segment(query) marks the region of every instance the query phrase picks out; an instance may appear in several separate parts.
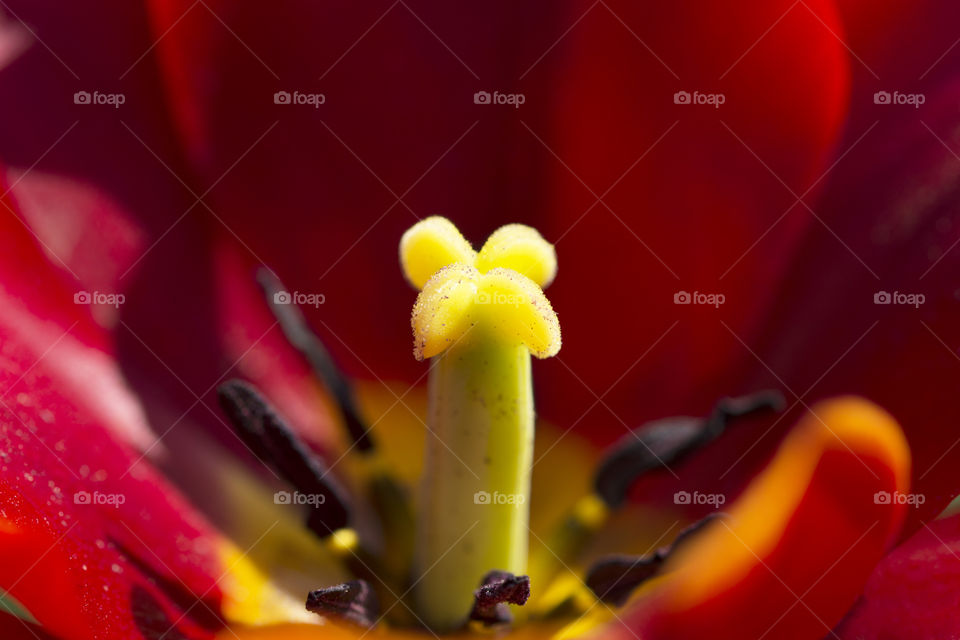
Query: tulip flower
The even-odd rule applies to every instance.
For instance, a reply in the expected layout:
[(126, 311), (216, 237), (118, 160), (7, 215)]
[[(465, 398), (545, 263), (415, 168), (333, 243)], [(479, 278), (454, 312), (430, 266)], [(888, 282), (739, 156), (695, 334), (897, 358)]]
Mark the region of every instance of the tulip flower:
[[(304, 495), (317, 497), (304, 526), (325, 540), (330, 566), (361, 573), (352, 580), (311, 591), (305, 605), (346, 637), (361, 637), (380, 624), (402, 625), (403, 617), (387, 618), (398, 604), (408, 609), (414, 629), (424, 625), (451, 632), (465, 623), (473, 581), (476, 619), (491, 624), (510, 620), (494, 610), (505, 602), (526, 603), (530, 583), (513, 583), (512, 572), (526, 571), (526, 487), (533, 458), (529, 444), (533, 435), (528, 349), (543, 356), (557, 353), (560, 335), (555, 315), (535, 282), (513, 270), (491, 264), (486, 274), (463, 262), (449, 263), (448, 241), (426, 250), (419, 240), (448, 223), (428, 219), (405, 236), (404, 263), (432, 262), (437, 271), (424, 285), (413, 316), (417, 355), (441, 357), (433, 372), (430, 418), (437, 443), (428, 443), (422, 513), (421, 549), (412, 564), (414, 585), (398, 596), (389, 573), (380, 573), (377, 552), (361, 538), (337, 530), (355, 524), (346, 506), (350, 499), (327, 478), (328, 472), (277, 414), (249, 387), (232, 383), (222, 388), (225, 409), (249, 448)], [(863, 400), (842, 399), (814, 408), (783, 445), (780, 453), (724, 518), (686, 533), (654, 556), (600, 561), (569, 604), (541, 608), (517, 624), (570, 638), (603, 626), (611, 634), (627, 623), (657, 638), (697, 637), (717, 623), (738, 638), (745, 628), (761, 633), (784, 626), (794, 638), (810, 637), (837, 624), (860, 592), (869, 571), (897, 536), (906, 506), (900, 501), (876, 498), (908, 494), (909, 452), (901, 431), (888, 415)], [(206, 534), (222, 553), (232, 583), (221, 604), (203, 604), (212, 612), (222, 606), (228, 633), (238, 637), (288, 638), (312, 634), (314, 626), (266, 625), (283, 611), (283, 597), (225, 540), (217, 541), (212, 531)], [(16, 518), (5, 524), (6, 547), (25, 561), (11, 562), (4, 607), (28, 632), (34, 627), (67, 639), (85, 633), (82, 625), (48, 611), (34, 590), (17, 586), (34, 568), (23, 564), (37, 555), (29, 545), (50, 545), (33, 563), (60, 561), (60, 544)], [(685, 427), (643, 429), (632, 435), (665, 466), (718, 436), (724, 422), (712, 421)], [(132, 612), (141, 634), (156, 633), (161, 626), (187, 637), (204, 637), (218, 622), (188, 619), (192, 605), (172, 621), (160, 602), (155, 614)], [(634, 459), (639, 448), (629, 440), (622, 454), (611, 455), (597, 473), (597, 490), (602, 495), (649, 470)], [(477, 487), (521, 491), (522, 505), (477, 505), (467, 511), (462, 498)], [(132, 488), (121, 482), (122, 492), (73, 492), (74, 509), (123, 507)], [(458, 453), (499, 472), (484, 472), (490, 485), (476, 485), (452, 464)], [(760, 617), (752, 610), (761, 593), (769, 597), (775, 581), (783, 585), (779, 603)], [(396, 600), (383, 614), (370, 581), (375, 579)], [(527, 257), (553, 256), (541, 239)], [(421, 582), (427, 585), (411, 606), (404, 597)], [(744, 412), (730, 404), (717, 420), (729, 420)], [(834, 534), (825, 539), (813, 533), (826, 520)], [(484, 517), (483, 534), (460, 543)], [(71, 585), (51, 586), (72, 603)], [(107, 554), (124, 545), (111, 537), (102, 550)], [(290, 336), (297, 320), (279, 314)], [(526, 367), (517, 368), (515, 351), (523, 348)], [(511, 305), (493, 300), (509, 294), (517, 298)], [(174, 598), (168, 590), (146, 598)], [(113, 572), (123, 574), (126, 564), (113, 563)], [(578, 552), (557, 561), (576, 563)], [(805, 553), (806, 563), (792, 562), (797, 553)], [(270, 294), (275, 310), (285, 304)], [(203, 595), (220, 586), (223, 574)], [(635, 567), (654, 567), (638, 576)], [(512, 238), (531, 238), (527, 230)], [(549, 593), (553, 578), (542, 586)]]
[[(430, 367), (408, 354), (411, 292), (395, 262), (396, 245), (409, 225), (444, 212), (474, 241), (514, 221), (538, 229), (564, 261), (548, 297), (564, 323), (564, 351), (531, 367), (538, 420), (532, 460), (527, 568), (486, 567), (473, 586), (480, 613), (463, 635), (510, 607), (514, 635), (659, 637), (754, 636), (943, 638), (955, 634), (956, 494), (957, 260), (957, 8), (931, 0), (884, 5), (846, 0), (746, 2), (735, 6), (572, 1), (459, 6), (428, 2), (288, 5), (156, 0), (62, 4), (8, 0), (0, 8), (0, 608), (0, 636), (13, 638), (428, 637), (413, 586), (420, 478), (427, 470)], [(465, 240), (453, 255), (482, 275), (506, 266), (545, 288), (548, 282), (492, 250), (487, 264)], [(782, 391), (786, 411), (771, 414), (769, 388)], [(439, 268), (423, 264), (412, 283), (422, 288)], [(302, 485), (320, 504), (290, 504)], [(218, 391), (237, 400), (233, 417), (218, 404)]]

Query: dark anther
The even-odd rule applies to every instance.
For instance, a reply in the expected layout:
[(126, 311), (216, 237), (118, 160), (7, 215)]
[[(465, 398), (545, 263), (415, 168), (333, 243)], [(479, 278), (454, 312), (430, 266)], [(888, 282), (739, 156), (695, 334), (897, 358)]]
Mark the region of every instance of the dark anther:
[(263, 420), (262, 414), (266, 406), (266, 402), (261, 398), (260, 394), (249, 385), (238, 380), (231, 380), (218, 387), (218, 397), (219, 403), (235, 431), (243, 442), (254, 454), (257, 458), (266, 463), (272, 463), (272, 455), (264, 440), (262, 424)]
[(306, 602), (306, 610), (323, 616), (336, 617), (344, 619), (366, 628), (372, 628), (377, 624), (379, 617), (379, 605), (377, 597), (374, 591), (365, 580), (354, 580), (349, 582), (310, 592)]
[(671, 544), (641, 556), (611, 555), (598, 560), (589, 570), (585, 581), (587, 585), (601, 601), (618, 606), (625, 604), (633, 590), (659, 571), (668, 557), (689, 541), (692, 536), (722, 514), (714, 513), (693, 524), (680, 532)]
[(252, 386), (240, 380), (231, 380), (218, 387), (218, 396), (221, 406), (241, 438), (262, 461), (270, 465), (301, 494), (308, 496), (307, 502), (313, 506), (307, 524), (318, 536), (326, 536), (347, 525), (349, 518), (344, 492), (329, 474), (327, 470), (298, 437), (282, 420)]
[[(271, 310), (287, 339), (300, 353), (308, 363), (317, 377), (322, 381), (336, 401), (342, 414), (349, 436), (360, 451), (368, 451), (374, 447), (374, 442), (369, 432), (368, 426), (360, 416), (351, 385), (335, 363), (321, 341), (308, 325), (302, 313), (289, 297), (289, 292), (275, 275), (267, 269), (261, 269), (256, 276)], [(285, 293), (286, 299), (281, 301)]]
[[(219, 613), (219, 605), (213, 594), (204, 594), (199, 596), (170, 571), (161, 561), (161, 569), (156, 568), (141, 556), (150, 558), (154, 553), (141, 542), (137, 547), (143, 547), (143, 552), (137, 553), (134, 548), (114, 537), (107, 538), (139, 572), (143, 574), (155, 589), (131, 593), (131, 602), (137, 614), (136, 618), (139, 624), (142, 615), (145, 623), (153, 616), (164, 621), (164, 626), (159, 631), (159, 635), (144, 634), (144, 638), (161, 637), (171, 640), (182, 637), (175, 632), (173, 622), (162, 617), (164, 609), (157, 601), (155, 595), (165, 596), (174, 606), (174, 610), (184, 612), (177, 622), (183, 619), (185, 627), (191, 622), (205, 629), (212, 631), (222, 628), (225, 622)], [(171, 634), (163, 637), (163, 629), (171, 629)], [(148, 606), (156, 603), (156, 608)]]
[(530, 596), (530, 584), (528, 576), (516, 576), (507, 572), (494, 570), (489, 572), (482, 580), (480, 588), (475, 591), (475, 604), (470, 616), (470, 620), (479, 621), (486, 625), (496, 625), (508, 623), (513, 619), (506, 604), (524, 605)]
[[(181, 623), (181, 615), (175, 621), (171, 618), (169, 605), (163, 602), (153, 593), (142, 585), (135, 583), (130, 591), (130, 602), (132, 618), (139, 632), (138, 636), (144, 638), (163, 638), (167, 640), (189, 640), (189, 636), (197, 636), (197, 631), (190, 628), (186, 622)], [(34, 634), (32, 625), (27, 628), (35, 638), (53, 639), (52, 635), (45, 634), (41, 628)], [(186, 628), (190, 635), (184, 633), (181, 627)]]
[(708, 418), (674, 417), (651, 422), (625, 436), (611, 448), (600, 465), (594, 480), (595, 491), (611, 508), (622, 505), (630, 488), (636, 479), (648, 472), (673, 464), (718, 437), (726, 428), (731, 419), (763, 411), (781, 411), (784, 404), (783, 396), (777, 391), (763, 391), (742, 397), (721, 399), (716, 405)]

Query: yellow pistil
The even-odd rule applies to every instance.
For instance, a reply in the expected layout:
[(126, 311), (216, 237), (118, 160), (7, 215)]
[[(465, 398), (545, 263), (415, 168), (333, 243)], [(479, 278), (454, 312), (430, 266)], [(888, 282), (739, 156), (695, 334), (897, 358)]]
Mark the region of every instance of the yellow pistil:
[(516, 224), (501, 228), (476, 255), (450, 222), (431, 217), (408, 231), (401, 244), (401, 260), (408, 280), (422, 289), (412, 315), (416, 359), (437, 358), (430, 369), (427, 454), (418, 519), (415, 561), (415, 596), (418, 613), (433, 630), (450, 631), (466, 623), (473, 604), (473, 593), (486, 573), (496, 569), (517, 574), (526, 572), (530, 482), (535, 418), (529, 355), (545, 358), (557, 354), (561, 344), (559, 321), (541, 288), (556, 274), (554, 250), (533, 230)]
[(400, 245), (400, 260), (405, 275), (414, 287), (421, 290), (434, 274), (444, 267), (453, 264), (460, 264), (474, 267), (482, 274), (496, 268), (506, 268), (525, 276), (545, 290), (556, 276), (557, 262), (554, 248), (533, 228), (519, 224), (511, 224), (501, 227), (491, 234), (479, 252), (475, 251), (454, 225), (444, 217), (432, 216), (417, 223), (403, 235)]

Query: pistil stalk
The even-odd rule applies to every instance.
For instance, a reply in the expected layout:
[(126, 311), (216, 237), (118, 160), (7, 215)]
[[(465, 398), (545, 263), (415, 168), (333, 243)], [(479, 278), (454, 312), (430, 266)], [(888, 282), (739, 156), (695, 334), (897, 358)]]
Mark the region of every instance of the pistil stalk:
[(433, 434), (428, 436), (426, 465), (419, 516), (416, 566), (426, 571), (416, 586), (417, 609), (433, 629), (448, 630), (463, 624), (473, 605), (473, 594), (481, 577), (494, 568), (516, 574), (526, 572), (530, 479), (534, 434), (534, 411), (529, 350), (523, 345), (509, 344), (494, 336), (470, 337), (440, 355), (430, 373), (428, 425)]

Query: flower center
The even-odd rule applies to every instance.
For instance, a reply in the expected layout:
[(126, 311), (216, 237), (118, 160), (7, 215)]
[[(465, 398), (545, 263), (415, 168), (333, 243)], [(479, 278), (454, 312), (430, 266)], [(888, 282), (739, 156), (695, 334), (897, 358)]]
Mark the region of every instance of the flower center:
[[(756, 412), (779, 408), (783, 400), (774, 392), (721, 401), (707, 419), (673, 418), (655, 422), (625, 437), (608, 452), (596, 471), (593, 492), (572, 505), (545, 542), (528, 558), (529, 519), (534, 420), (530, 356), (549, 357), (561, 348), (558, 320), (541, 288), (551, 282), (557, 269), (553, 248), (530, 228), (512, 224), (495, 232), (477, 253), (447, 220), (432, 217), (414, 226), (401, 241), (401, 261), (409, 281), (420, 290), (412, 317), (417, 359), (430, 358), (427, 453), (416, 514), (407, 490), (380, 459), (379, 448), (354, 399), (352, 387), (294, 305), (276, 303), (276, 294), (285, 288), (272, 274), (260, 273), (259, 281), (284, 334), (330, 391), (339, 408), (351, 446), (348, 455), (362, 457), (366, 474), (352, 496), (249, 384), (232, 380), (218, 389), (222, 407), (247, 445), (300, 493), (314, 498), (306, 504), (306, 524), (354, 574), (356, 579), (310, 592), (306, 605), (311, 612), (370, 628), (385, 619), (447, 633), (469, 624), (504, 625), (513, 621), (508, 605), (525, 605), (533, 587), (544, 593), (528, 616), (551, 618), (561, 612), (570, 593), (557, 586), (567, 564), (576, 561), (614, 511), (623, 507), (629, 489), (639, 476), (675, 463), (719, 436), (730, 420)], [(657, 573), (668, 556), (703, 525), (699, 522), (678, 536), (673, 544), (642, 556), (615, 555), (601, 558), (586, 570), (580, 582), (601, 602), (620, 606), (639, 585)], [(373, 525), (357, 523), (356, 514), (373, 512)], [(528, 571), (540, 582), (532, 586)]]

